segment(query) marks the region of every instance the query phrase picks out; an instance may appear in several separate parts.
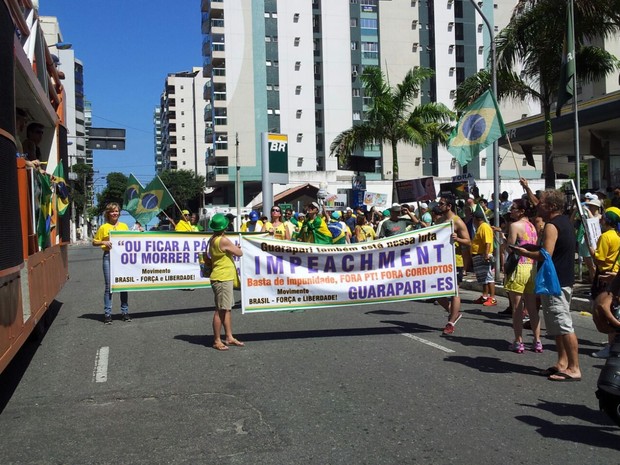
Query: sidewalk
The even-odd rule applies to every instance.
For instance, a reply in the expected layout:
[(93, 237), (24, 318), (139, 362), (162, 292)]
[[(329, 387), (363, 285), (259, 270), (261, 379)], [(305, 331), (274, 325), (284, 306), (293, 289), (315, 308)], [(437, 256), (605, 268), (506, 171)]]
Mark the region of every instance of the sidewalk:
[[(571, 303), (571, 310), (577, 312), (589, 312), (591, 303), (589, 296), (590, 288), (590, 284), (575, 283), (573, 290), (573, 295)], [(469, 272), (464, 278), (460, 286), (461, 289), (472, 290), (482, 292), (482, 285), (477, 283), (474, 273)], [(503, 284), (496, 284), (495, 294), (500, 296), (507, 297), (507, 291), (504, 289)]]

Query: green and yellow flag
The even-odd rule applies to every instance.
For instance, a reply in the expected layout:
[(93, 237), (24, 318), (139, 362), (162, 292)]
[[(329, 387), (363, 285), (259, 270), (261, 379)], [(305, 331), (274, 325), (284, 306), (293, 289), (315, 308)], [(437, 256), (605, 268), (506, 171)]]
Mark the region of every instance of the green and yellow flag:
[(465, 166), (486, 147), (505, 135), (505, 127), (495, 99), (491, 91), (487, 90), (465, 110), (451, 134), (448, 143), (448, 151), (454, 156), (461, 166)]
[(126, 211), (131, 215), (134, 216), (139, 200), (144, 188), (138, 180), (131, 174), (130, 174), (127, 187), (124, 193), (123, 198), (123, 204), (122, 209)]
[(64, 170), (62, 162), (55, 167), (53, 174), (53, 181), (55, 185), (54, 191), (56, 196), (56, 210), (59, 216), (63, 216), (66, 212), (69, 205), (69, 189), (66, 183), (64, 176)]
[(35, 212), (36, 216), (36, 229), (39, 248), (42, 250), (49, 246), (52, 215), (52, 190), (50, 178), (48, 175), (36, 172), (38, 180), (38, 187), (41, 189), (38, 197), (38, 207)]
[(140, 195), (136, 204), (135, 210), (130, 214), (139, 222), (144, 225), (148, 224), (152, 218), (158, 214), (162, 210), (173, 204), (174, 200), (172, 196), (160, 178), (157, 175), (143, 190)]

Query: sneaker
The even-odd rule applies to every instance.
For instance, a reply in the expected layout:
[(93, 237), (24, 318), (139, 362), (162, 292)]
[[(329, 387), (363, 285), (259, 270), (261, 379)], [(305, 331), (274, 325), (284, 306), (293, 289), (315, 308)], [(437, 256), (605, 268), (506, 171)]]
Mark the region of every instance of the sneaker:
[(597, 358), (608, 358), (610, 355), (610, 346), (608, 343), (603, 349), (597, 352), (592, 353), (592, 357)]
[(511, 345), (511, 350), (516, 353), (521, 354), (525, 353), (523, 352), (525, 351), (523, 342), (520, 342), (516, 341), (512, 344)]
[(541, 342), (542, 341), (535, 341), (534, 346), (534, 348), (533, 348), (536, 353), (543, 353), (543, 346)]
[(512, 316), (512, 307), (510, 306), (508, 306), (505, 310), (501, 311), (498, 313), (499, 315), (508, 316)]
[(454, 333), (455, 329), (455, 325), (452, 323), (447, 323), (443, 330), (443, 334), (446, 335), (450, 335)]
[(104, 318), (104, 324), (109, 325), (113, 324), (112, 323), (112, 316), (110, 315), (105, 315)]
[(480, 297), (472, 302), (472, 303), (477, 304), (484, 304), (488, 298), (489, 297), (480, 296)]
[(131, 322), (132, 320), (129, 314), (128, 313), (124, 313), (122, 316), (122, 321), (125, 322)]
[(483, 306), (496, 306), (497, 304), (497, 300), (494, 298), (490, 298), (490, 297), (486, 299), (486, 300), (483, 304)]

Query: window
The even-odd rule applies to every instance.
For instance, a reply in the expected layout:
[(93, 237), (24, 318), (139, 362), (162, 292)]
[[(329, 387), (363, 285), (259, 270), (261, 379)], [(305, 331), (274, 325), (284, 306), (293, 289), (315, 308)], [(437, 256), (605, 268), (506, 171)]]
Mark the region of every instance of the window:
[(359, 111), (354, 111), (353, 114), (353, 121), (360, 121), (361, 119), (361, 112)]
[(302, 87), (301, 85), (297, 85), (295, 89), (295, 93), (296, 95), (300, 95), (301, 93)]
[(295, 71), (299, 71), (301, 66), (301, 62), (300, 61), (296, 61), (294, 67)]
[(296, 139), (298, 143), (302, 142), (303, 137), (303, 133), (297, 133)]
[(269, 60), (266, 61), (266, 66), (268, 67), (272, 66), (272, 62)]
[(278, 67), (279, 66), (279, 62), (277, 61), (273, 61), (273, 65), (274, 67)]
[(353, 88), (352, 91), (352, 97), (360, 97), (361, 95), (361, 89), (357, 88)]
[(356, 50), (358, 49), (358, 42), (354, 41), (352, 41), (351, 44), (351, 50), (355, 51)]
[(296, 112), (296, 118), (299, 119), (301, 118), (302, 114), (302, 110), (300, 109), (299, 108)]
[(360, 24), (361, 28), (366, 29), (377, 29), (377, 19), (367, 18), (360, 18)]
[(294, 46), (297, 47), (299, 46), (300, 42), (300, 37), (295, 37), (294, 40)]
[(271, 37), (269, 36), (265, 36), (265, 42), (271, 42)]
[(300, 14), (298, 13), (294, 13), (293, 18), (293, 22), (296, 23), (299, 21)]
[(351, 18), (350, 21), (350, 27), (357, 27), (357, 19), (355, 18)]

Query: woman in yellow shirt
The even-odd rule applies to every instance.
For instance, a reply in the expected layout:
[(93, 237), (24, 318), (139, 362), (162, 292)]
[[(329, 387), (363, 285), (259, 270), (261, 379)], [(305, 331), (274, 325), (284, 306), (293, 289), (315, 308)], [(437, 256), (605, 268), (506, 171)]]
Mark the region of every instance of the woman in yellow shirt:
[[(108, 325), (112, 324), (112, 295), (110, 291), (110, 251), (112, 244), (109, 237), (111, 231), (127, 231), (129, 226), (119, 221), (120, 211), (120, 204), (113, 202), (106, 205), (104, 213), (105, 223), (99, 227), (92, 241), (93, 246), (100, 247), (103, 251), (103, 272), (105, 285), (104, 294), (104, 323)], [(120, 292), (122, 320), (126, 322), (131, 321), (128, 311), (128, 292)]]
[[(210, 277), (211, 284), (214, 294), (216, 308), (213, 317), (213, 324), (214, 337), (213, 348), (220, 351), (228, 350), (229, 345), (243, 347), (244, 343), (239, 341), (234, 337), (232, 332), (231, 311), (234, 304), (233, 290), (235, 281), (239, 280), (233, 256), (241, 257), (243, 253), (240, 247), (235, 244), (224, 234), (230, 222), (222, 213), (213, 215), (209, 223), (209, 227), (213, 232), (208, 251), (211, 255), (212, 265), (212, 271)], [(221, 339), (221, 329), (224, 325), (225, 335), (225, 344)]]
[(281, 209), (277, 206), (273, 206), (271, 210), (271, 221), (267, 221), (263, 226), (262, 232), (266, 232), (273, 236), (275, 239), (286, 240), (290, 240), (291, 238), (289, 229), (285, 225), (281, 220), (282, 218), (282, 214)]

